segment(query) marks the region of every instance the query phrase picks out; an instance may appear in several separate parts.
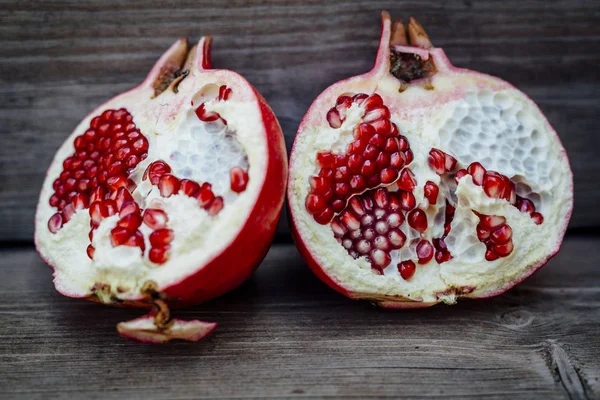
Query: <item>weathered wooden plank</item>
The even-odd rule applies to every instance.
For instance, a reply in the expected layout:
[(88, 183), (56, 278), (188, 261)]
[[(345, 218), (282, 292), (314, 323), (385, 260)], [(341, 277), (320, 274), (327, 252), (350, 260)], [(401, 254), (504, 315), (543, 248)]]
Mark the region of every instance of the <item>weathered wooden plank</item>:
[[(259, 89), (273, 107), (283, 127), (289, 149), (299, 121), (316, 95), (333, 82), (371, 69), (379, 32), (378, 14), (381, 9), (388, 9), (395, 15), (415, 15), (425, 24), (435, 44), (444, 47), (455, 64), (497, 75), (520, 87), (539, 104), (559, 133), (571, 157), (575, 175), (576, 205), (571, 228), (590, 228), (600, 225), (600, 212), (595, 204), (600, 192), (596, 177), (600, 174), (600, 159), (596, 156), (600, 77), (596, 72), (600, 57), (597, 45), (600, 34), (600, 15), (594, 2), (548, 1), (409, 2), (389, 1), (244, 1), (213, 2), (209, 1), (104, 1), (4, 1), (0, 7), (0, 135), (0, 217), (5, 223), (0, 226), (0, 240), (30, 240), (33, 230), (33, 215), (37, 194), (47, 167), (55, 150), (83, 116), (101, 102), (139, 82), (160, 54), (179, 36), (197, 37), (209, 33), (215, 36), (214, 66), (238, 70)], [(279, 232), (287, 231), (284, 223)]]
[(434, 398), (538, 398), (557, 399), (600, 398), (600, 273), (595, 255), (600, 239), (568, 238), (561, 253), (541, 271), (516, 288), (495, 298), (411, 311), (387, 311), (346, 299), (328, 288), (309, 272), (292, 245), (275, 246), (252, 279), (234, 292), (207, 304), (176, 312), (179, 317), (216, 321), (220, 324), (213, 336), (198, 344), (174, 343), (157, 348), (132, 343), (116, 336), (115, 323), (139, 315), (141, 311), (110, 308), (61, 296), (52, 288), (51, 273), (31, 247), (1, 250), (0, 269), (6, 278), (0, 281), (0, 339), (0, 398), (191, 398), (322, 398)]

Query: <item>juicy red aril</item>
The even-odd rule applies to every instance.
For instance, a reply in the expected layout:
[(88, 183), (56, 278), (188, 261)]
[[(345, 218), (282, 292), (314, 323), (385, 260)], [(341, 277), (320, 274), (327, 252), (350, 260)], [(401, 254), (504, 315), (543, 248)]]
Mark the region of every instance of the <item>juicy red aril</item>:
[(154, 230), (160, 229), (165, 227), (168, 221), (168, 217), (166, 213), (162, 210), (158, 209), (145, 209), (143, 216), (143, 222), (149, 227)]
[(62, 227), (63, 223), (63, 217), (61, 213), (54, 213), (50, 218), (48, 222), (48, 229), (49, 229), (51, 233), (56, 233)]
[(215, 197), (214, 193), (212, 191), (212, 187), (209, 183), (204, 183), (201, 187), (198, 196), (198, 200), (199, 206), (205, 209), (208, 209), (212, 203), (214, 201)]
[(149, 260), (154, 263), (158, 264), (162, 264), (167, 261), (169, 255), (170, 245), (165, 245), (167, 246), (158, 247), (154, 247), (150, 249), (149, 254)]
[(476, 185), (481, 186), (483, 183), (484, 178), (486, 171), (484, 167), (479, 163), (477, 162), (473, 162), (468, 166), (467, 171), (472, 177), (473, 181)]
[(167, 173), (161, 176), (158, 183), (158, 186), (161, 196), (165, 197), (169, 197), (174, 194), (178, 194), (180, 183), (178, 178), (171, 174)]
[(161, 247), (170, 243), (171, 243), (174, 238), (174, 232), (170, 229), (158, 229), (151, 233), (149, 237), (150, 244), (154, 247)]
[(214, 200), (208, 209), (208, 214), (212, 216), (217, 215), (222, 209), (224, 205), (223, 197), (219, 196), (214, 199)]
[(434, 252), (434, 248), (432, 244), (427, 240), (423, 239), (418, 244), (416, 249), (417, 253), (418, 259), (419, 264), (425, 264), (429, 262), (433, 258)]
[(434, 183), (430, 181), (427, 181), (424, 187), (424, 196), (428, 201), (430, 205), (435, 205), (437, 201), (437, 199), (439, 192), (439, 187)]
[(532, 218), (535, 224), (539, 225), (543, 223), (543, 219), (544, 219), (541, 213), (537, 212), (535, 212), (531, 214), (531, 218)]
[[(391, 193), (385, 188), (379, 188), (354, 197), (348, 202), (348, 207), (331, 221), (331, 228), (336, 238), (353, 258), (357, 258), (362, 256), (366, 257), (371, 264), (374, 271), (381, 273), (385, 267), (389, 265), (391, 261), (390, 251), (402, 248), (406, 241), (406, 236), (399, 228), (405, 220), (400, 207), (400, 201), (396, 193)], [(326, 208), (324, 212), (329, 212), (328, 218), (333, 217), (333, 212)], [(316, 218), (320, 218), (320, 214), (315, 214)]]
[(435, 259), (438, 264), (451, 260), (452, 256), (447, 248), (447, 247), (443, 238), (433, 238), (433, 245), (436, 251), (435, 254)]
[(111, 230), (110, 235), (111, 242), (113, 247), (115, 247), (119, 245), (123, 245), (132, 234), (131, 231), (124, 227), (117, 226)]
[(398, 270), (403, 279), (406, 280), (410, 279), (414, 274), (416, 269), (416, 267), (415, 263), (411, 260), (405, 260), (407, 261), (403, 261), (398, 264)]
[(248, 181), (248, 175), (246, 171), (239, 167), (233, 167), (230, 171), (230, 182), (231, 190), (237, 193), (243, 192), (246, 188)]
[[(139, 131), (133, 123), (131, 114), (125, 109), (107, 110), (97, 117), (93, 118), (89, 128), (81, 135), (75, 138), (73, 144), (76, 152), (63, 161), (63, 170), (53, 184), (54, 193), (50, 197), (50, 205), (62, 210), (68, 207), (67, 218), (62, 222), (67, 222), (72, 213), (71, 208), (77, 210), (88, 207), (91, 203), (105, 199), (106, 193), (113, 192), (127, 184), (127, 172), (119, 158), (112, 154), (113, 151), (120, 155), (125, 154), (135, 155), (138, 162), (130, 162), (128, 166), (129, 170), (133, 169), (141, 159), (146, 157), (148, 148), (147, 140)], [(137, 139), (146, 144), (142, 146), (135, 145), (134, 141), (127, 138), (121, 129), (123, 121), (127, 121), (131, 131), (138, 134)]]
[(152, 185), (158, 185), (160, 179), (164, 174), (172, 172), (170, 167), (165, 161), (159, 160), (150, 164), (145, 171), (143, 176), (143, 180), (148, 179)]
[(400, 135), (397, 126), (390, 121), (390, 111), (383, 103), (383, 99), (377, 94), (358, 94), (351, 97), (345, 95), (338, 97), (336, 105), (327, 112), (326, 119), (331, 127), (337, 129), (342, 125), (346, 117), (346, 111), (355, 103), (364, 110), (363, 119), (353, 130), (353, 141), (347, 145), (347, 154), (335, 154), (331, 152), (321, 151), (315, 156), (320, 169), (317, 175), (309, 178), (310, 191), (308, 196), (321, 195), (325, 199), (325, 207), (320, 199), (306, 198), (307, 210), (318, 223), (327, 224), (335, 214), (344, 208), (349, 198), (366, 190), (375, 188), (381, 184), (390, 184), (399, 179), (401, 168), (408, 163), (410, 148), (407, 139)]
[(95, 249), (91, 244), (87, 246), (86, 251), (87, 254), (90, 259), (93, 259), (95, 251)]
[[(122, 218), (132, 214), (140, 215), (140, 210), (138, 204), (133, 201), (129, 201), (127, 202), (122, 204), (122, 205), (119, 211), (119, 216)], [(117, 205), (118, 207), (118, 202)]]
[(123, 243), (125, 246), (134, 247), (138, 247), (142, 250), (142, 254), (144, 252), (145, 248), (145, 244), (143, 236), (143, 235), (139, 230), (135, 232)]
[(413, 173), (412, 172), (409, 168), (405, 168), (401, 171), (400, 175), (400, 179), (397, 184), (399, 188), (405, 191), (412, 192), (416, 186), (416, 180)]
[(133, 197), (129, 191), (126, 187), (120, 187), (111, 197), (116, 202), (117, 206), (118, 209), (121, 210), (124, 203), (134, 202), (134, 201)]
[(478, 239), (486, 245), (485, 259), (489, 261), (493, 261), (499, 258), (508, 256), (513, 251), (512, 230), (510, 226), (506, 223), (506, 219), (501, 216), (477, 214), (480, 219), (480, 221), (476, 228)]
[(423, 210), (417, 208), (408, 213), (407, 220), (409, 225), (414, 229), (422, 233), (427, 229), (427, 216)]
[(142, 223), (142, 218), (139, 214), (135, 213), (134, 213), (126, 215), (127, 216), (123, 217), (117, 222), (117, 227), (123, 227), (130, 231), (135, 231)]

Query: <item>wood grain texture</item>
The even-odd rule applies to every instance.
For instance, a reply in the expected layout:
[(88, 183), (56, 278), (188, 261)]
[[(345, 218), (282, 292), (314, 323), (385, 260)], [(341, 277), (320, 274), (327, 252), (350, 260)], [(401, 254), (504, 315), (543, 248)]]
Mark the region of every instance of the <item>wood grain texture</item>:
[[(4, 0), (0, 4), (0, 131), (1, 139), (0, 154), (0, 240), (32, 240), (34, 206), (44, 174), (56, 149), (84, 115), (107, 99), (140, 82), (157, 58), (177, 37), (186, 36), (197, 39), (204, 34), (214, 35), (213, 66), (237, 70), (257, 87), (274, 109), (284, 130), (289, 149), (299, 122), (314, 98), (325, 88), (340, 79), (368, 71), (372, 66), (379, 34), (379, 11), (387, 9), (397, 16), (415, 15), (427, 28), (435, 44), (444, 48), (455, 64), (499, 76), (518, 86), (538, 103), (558, 131), (571, 158), (575, 175), (576, 205), (571, 228), (590, 228), (600, 226), (600, 210), (596, 205), (600, 192), (596, 177), (600, 175), (600, 159), (597, 155), (600, 96), (597, 66), (600, 62), (600, 13), (594, 1), (418, 1), (284, 1), (168, 1), (149, 0), (142, 2), (115, 0), (93, 1), (58, 1)], [(286, 232), (285, 222), (279, 232)]]
[(157, 347), (130, 343), (116, 334), (115, 323), (141, 315), (141, 310), (118, 309), (60, 296), (53, 288), (50, 271), (31, 247), (1, 250), (0, 268), (5, 278), (0, 281), (0, 339), (0, 398), (46, 399), (51, 398), (167, 398), (187, 399), (212, 398), (425, 398), (600, 399), (600, 272), (595, 255), (600, 239), (568, 238), (560, 254), (542, 270), (511, 291), (491, 299), (463, 302), (451, 307), (442, 305), (423, 310), (399, 311), (377, 309), (368, 304), (351, 301), (329, 289), (312, 274), (291, 245), (275, 245), (255, 275), (238, 290), (198, 307), (176, 311), (176, 316), (219, 322), (217, 329), (207, 340), (197, 344), (175, 343)]

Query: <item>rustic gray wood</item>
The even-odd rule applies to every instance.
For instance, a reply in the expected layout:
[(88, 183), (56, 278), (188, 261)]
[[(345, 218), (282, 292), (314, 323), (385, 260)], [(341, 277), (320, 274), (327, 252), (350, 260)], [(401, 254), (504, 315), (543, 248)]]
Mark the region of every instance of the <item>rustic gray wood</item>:
[(0, 257), (0, 298), (0, 398), (46, 399), (51, 398), (140, 398), (190, 399), (209, 398), (425, 398), (600, 399), (600, 273), (596, 255), (600, 238), (568, 238), (560, 254), (542, 270), (512, 290), (489, 300), (464, 301), (452, 307), (442, 305), (423, 310), (401, 311), (382, 310), (365, 303), (351, 301), (329, 289), (312, 274), (291, 245), (275, 245), (253, 278), (235, 291), (209, 303), (176, 312), (177, 316), (219, 322), (217, 330), (203, 342), (192, 344), (179, 342), (157, 347), (130, 343), (116, 334), (115, 323), (142, 314), (140, 310), (118, 309), (64, 297), (53, 290), (50, 270), (30, 247), (2, 249)]
[[(166, 1), (150, 0), (140, 2), (117, 0), (91, 1), (54, 1), (8, 0), (0, 3), (0, 178), (0, 240), (31, 240), (36, 199), (46, 169), (56, 149), (84, 115), (110, 97), (140, 82), (158, 57), (177, 37), (188, 36), (196, 40), (206, 33), (214, 36), (213, 66), (237, 70), (252, 82), (271, 104), (283, 127), (289, 149), (299, 122), (314, 98), (325, 88), (337, 80), (364, 72), (371, 68), (379, 34), (379, 11), (387, 9), (397, 16), (415, 15), (427, 28), (435, 44), (444, 47), (455, 64), (499, 76), (518, 86), (537, 101), (559, 133), (570, 155), (575, 175), (576, 205), (571, 227), (588, 229), (600, 225), (600, 210), (596, 205), (600, 192), (597, 178), (600, 174), (598, 127), (600, 102), (598, 66), (599, 62), (600, 14), (597, 1), (525, 1), (521, 0), (444, 2), (430, 1), (282, 1)], [(280, 234), (286, 232), (285, 222), (280, 228)]]

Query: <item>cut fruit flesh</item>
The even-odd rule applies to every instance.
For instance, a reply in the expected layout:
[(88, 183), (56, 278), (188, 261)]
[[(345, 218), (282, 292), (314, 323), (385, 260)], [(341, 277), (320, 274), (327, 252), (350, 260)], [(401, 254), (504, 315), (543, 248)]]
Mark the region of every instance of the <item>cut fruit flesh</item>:
[[(525, 95), (501, 80), (475, 72), (454, 68), (441, 50), (432, 46), (422, 28), (412, 18), (406, 31), (401, 23), (392, 28), (389, 16), (384, 12), (382, 38), (375, 67), (371, 72), (333, 85), (317, 98), (301, 123), (291, 154), (288, 196), (293, 234), (301, 253), (318, 276), (338, 291), (350, 297), (368, 299), (388, 307), (420, 307), (442, 302), (453, 303), (459, 296), (484, 297), (499, 293), (521, 281), (545, 263), (558, 250), (572, 210), (572, 178), (566, 154), (555, 133), (537, 107)], [(391, 249), (374, 228), (380, 220), (374, 215), (365, 218), (354, 202), (372, 201), (383, 189), (389, 198), (398, 198), (400, 226), (394, 228), (407, 239), (398, 249)], [(501, 225), (478, 229), (485, 219), (505, 218)], [(400, 151), (399, 162), (389, 171), (391, 155)], [(410, 274), (412, 266), (407, 261), (415, 262), (416, 270)], [(380, 212), (383, 219), (390, 211), (386, 209)], [(352, 186), (351, 181), (367, 183)]]
[(197, 47), (188, 48), (186, 39), (177, 41), (161, 58), (141, 85), (105, 103), (83, 120), (58, 151), (49, 170), (41, 192), (36, 215), (36, 245), (41, 255), (55, 269), (55, 287), (63, 294), (73, 297), (84, 297), (110, 304), (150, 305), (152, 301), (142, 290), (149, 281), (169, 306), (183, 306), (208, 300), (233, 289), (247, 279), (267, 252), (282, 207), (287, 169), (283, 136), (275, 116), (258, 92), (242, 77), (231, 71), (210, 69), (209, 56), (210, 38), (204, 37)]

